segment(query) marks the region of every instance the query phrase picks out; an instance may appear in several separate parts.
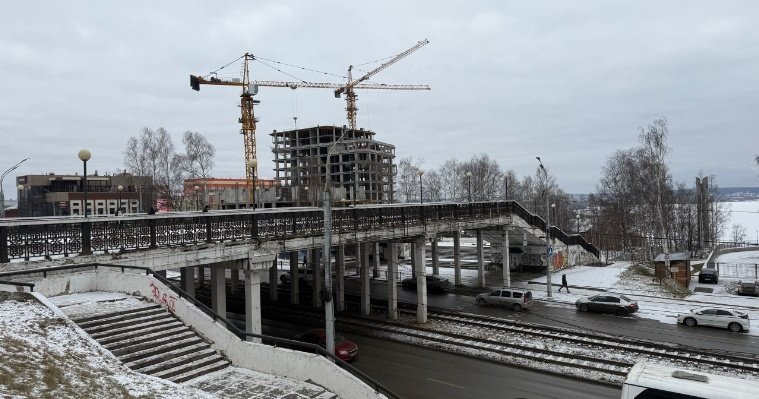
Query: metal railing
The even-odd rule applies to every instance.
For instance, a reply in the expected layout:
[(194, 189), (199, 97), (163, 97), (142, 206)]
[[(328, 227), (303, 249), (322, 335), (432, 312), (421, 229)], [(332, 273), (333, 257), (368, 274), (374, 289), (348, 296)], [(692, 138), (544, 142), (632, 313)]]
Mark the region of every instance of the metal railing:
[[(96, 269), (100, 267), (121, 269), (122, 273), (126, 270), (137, 270), (144, 271), (146, 275), (151, 275), (156, 279), (183, 298), (189, 301), (214, 320), (223, 324), (230, 331), (242, 340), (249, 338), (256, 338), (262, 341), (275, 342), (274, 348), (278, 344), (303, 348), (330, 359), (344, 369), (364, 382), (377, 392), (392, 398), (401, 399), (401, 397), (377, 381), (336, 356), (328, 352), (319, 345), (288, 339), (260, 334), (249, 333), (241, 330), (232, 323), (180, 288), (176, 286), (174, 282), (146, 267), (125, 265), (90, 263), (91, 264), (70, 265), (38, 269), (0, 273), (0, 278), (11, 277), (29, 276), (41, 274), (46, 278), (49, 272), (80, 269)], [(0, 284), (24, 285), (34, 287), (34, 283), (16, 282), (6, 282), (0, 279)]]
[[(323, 236), (323, 211), (318, 208), (286, 208), (258, 210), (232, 210), (204, 213), (194, 212), (95, 218), (70, 217), (66, 218), (24, 219), (19, 220), (7, 219), (0, 221), (0, 263), (8, 263), (11, 259), (51, 258), (55, 256), (88, 255), (94, 253), (122, 252), (248, 239), (262, 241)], [(332, 231), (339, 234), (402, 228), (407, 229), (435, 222), (463, 222), (515, 215), (541, 231), (545, 229), (545, 222), (538, 216), (530, 213), (516, 201), (497, 201), (493, 202), (373, 205), (333, 209)], [(553, 226), (552, 234), (567, 245), (579, 245), (598, 257), (599, 251), (579, 235), (569, 236)]]

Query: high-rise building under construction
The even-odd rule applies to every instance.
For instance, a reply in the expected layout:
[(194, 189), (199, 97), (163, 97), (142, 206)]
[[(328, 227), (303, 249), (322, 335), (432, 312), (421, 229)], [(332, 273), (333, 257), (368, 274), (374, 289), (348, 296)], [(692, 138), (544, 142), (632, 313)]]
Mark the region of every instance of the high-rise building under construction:
[[(270, 133), (273, 145), (275, 179), (279, 182), (281, 190), (280, 201), (283, 205), (287, 203), (293, 206), (317, 205), (321, 200), (321, 195), (328, 172), (335, 205), (391, 203), (393, 199), (393, 181), (396, 170), (393, 161), (395, 154), (395, 146), (374, 140), (375, 133), (364, 129), (352, 130), (346, 127), (328, 126), (317, 126), (308, 128)], [(331, 150), (329, 165), (327, 157)]]

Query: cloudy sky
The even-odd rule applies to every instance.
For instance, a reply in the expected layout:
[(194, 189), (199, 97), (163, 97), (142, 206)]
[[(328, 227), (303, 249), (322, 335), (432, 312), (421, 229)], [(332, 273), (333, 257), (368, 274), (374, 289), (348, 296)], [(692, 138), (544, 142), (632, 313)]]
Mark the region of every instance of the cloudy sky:
[[(358, 126), (378, 132), (377, 139), (396, 145), (396, 156), (420, 159), (428, 170), (452, 158), (463, 160), (485, 152), (521, 176), (535, 173), (537, 154), (567, 192), (594, 192), (600, 169), (612, 151), (636, 146), (638, 130), (657, 118), (666, 117), (670, 125), (671, 167), (676, 180), (690, 183), (699, 172), (716, 176), (720, 186), (759, 186), (759, 171), (752, 159), (759, 151), (759, 3), (754, 1), (458, 1), (318, 1), (174, 2), (24, 1), (4, 3), (0, 18), (0, 171), (29, 156), (17, 174), (80, 172), (79, 148), (88, 148), (94, 153), (88, 169), (111, 173), (123, 168), (123, 153), (128, 137), (137, 135), (142, 127), (168, 129), (180, 149), (183, 131), (200, 131), (217, 147), (216, 177), (244, 177), (242, 138), (239, 134), (238, 88), (202, 86), (200, 93), (189, 88), (189, 74), (206, 74), (248, 52), (260, 57), (327, 73), (322, 75), (291, 67), (285, 71), (301, 80), (339, 83), (351, 64), (365, 72), (380, 64), (365, 64), (401, 52), (426, 37), (431, 43), (372, 78), (374, 83), (431, 85), (432, 91), (359, 91)], [(345, 124), (345, 104), (329, 90), (262, 88), (257, 97), (259, 171), (263, 177), (273, 176), (270, 132), (293, 128), (296, 115), (298, 127)], [(253, 62), (251, 72), (255, 80), (294, 80), (262, 63)], [(240, 63), (222, 69), (222, 76), (239, 77)], [(16, 198), (13, 179), (5, 178), (6, 197)]]

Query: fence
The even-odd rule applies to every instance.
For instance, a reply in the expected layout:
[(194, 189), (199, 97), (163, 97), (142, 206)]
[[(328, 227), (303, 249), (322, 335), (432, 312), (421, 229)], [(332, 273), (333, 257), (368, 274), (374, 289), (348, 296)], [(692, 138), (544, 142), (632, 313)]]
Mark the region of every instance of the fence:
[(714, 263), (720, 277), (746, 278), (750, 278), (759, 280), (759, 264), (739, 263)]

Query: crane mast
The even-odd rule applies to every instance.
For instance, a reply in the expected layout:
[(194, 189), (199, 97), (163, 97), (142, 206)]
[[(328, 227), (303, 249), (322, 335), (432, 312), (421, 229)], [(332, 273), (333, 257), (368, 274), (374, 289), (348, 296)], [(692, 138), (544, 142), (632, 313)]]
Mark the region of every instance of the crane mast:
[(243, 74), (241, 101), (241, 133), (243, 136), (245, 156), (246, 178), (246, 183), (249, 199), (248, 203), (255, 208), (254, 200), (255, 180), (257, 176), (256, 141), (255, 133), (256, 131), (256, 121), (254, 111), (254, 104), (253, 95), (250, 91), (249, 61), (253, 59), (252, 55), (247, 53), (244, 55)]

